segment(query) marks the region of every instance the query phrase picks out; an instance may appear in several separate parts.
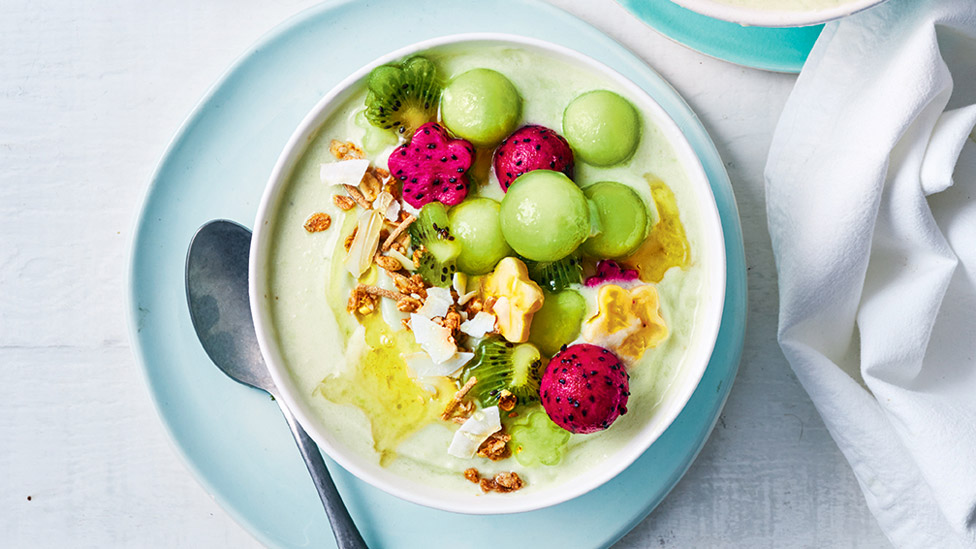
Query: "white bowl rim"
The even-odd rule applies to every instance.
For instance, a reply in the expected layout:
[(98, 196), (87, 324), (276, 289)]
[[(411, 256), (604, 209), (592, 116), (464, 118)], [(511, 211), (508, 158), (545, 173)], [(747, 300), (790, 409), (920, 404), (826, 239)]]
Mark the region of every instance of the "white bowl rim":
[[(726, 263), (724, 231), (708, 178), (697, 155), (675, 122), (648, 92), (605, 64), (569, 48), (543, 40), (511, 34), (486, 32), (454, 34), (416, 42), (381, 56), (346, 77), (321, 98), (297, 127), (276, 162), (258, 207), (249, 257), (249, 300), (260, 349), (284, 403), (323, 451), (353, 475), (373, 486), (402, 499), (436, 509), (467, 514), (506, 514), (536, 510), (564, 502), (589, 492), (617, 476), (645, 452), (672, 423), (696, 390), (714, 349), (723, 312), (726, 287)], [(318, 424), (305, 401), (297, 396), (299, 392), (286, 366), (277, 344), (266, 299), (267, 291), (266, 261), (273, 225), (271, 221), (282, 191), (309, 141), (331, 112), (330, 105), (347, 93), (375, 67), (421, 51), (447, 45), (488, 42), (533, 48), (570, 60), (605, 76), (633, 96), (641, 98), (653, 112), (653, 118), (670, 143), (698, 197), (703, 235), (703, 247), (708, 248), (710, 269), (705, 283), (709, 300), (695, 323), (701, 322), (702, 345), (697, 347), (696, 360), (685, 359), (681, 370), (693, 375), (677, 390), (674, 386), (676, 377), (655, 409), (653, 421), (649, 420), (633, 439), (602, 462), (602, 468), (568, 482), (559, 483), (546, 490), (520, 497), (518, 493), (469, 496), (462, 494), (452, 501), (416, 491), (416, 487), (398, 485), (404, 478), (385, 471), (377, 472), (372, 464), (362, 465), (355, 457), (355, 451), (339, 449), (317, 429)], [(647, 433), (651, 422), (655, 428)]]
[(717, 0), (669, 0), (681, 6), (706, 16), (747, 26), (768, 27), (797, 27), (818, 25), (845, 17), (872, 7), (887, 0), (855, 0), (836, 6), (803, 10), (775, 10), (733, 6)]

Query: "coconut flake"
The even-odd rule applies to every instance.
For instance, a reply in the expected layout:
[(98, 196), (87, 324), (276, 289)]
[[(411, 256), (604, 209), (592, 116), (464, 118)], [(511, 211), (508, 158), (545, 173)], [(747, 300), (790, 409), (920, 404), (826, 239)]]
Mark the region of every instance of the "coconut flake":
[(366, 211), (359, 217), (356, 234), (344, 262), (349, 273), (354, 277), (358, 278), (368, 269), (373, 262), (373, 258), (379, 244), (379, 238), (383, 223), (381, 213), (374, 211)]
[(449, 288), (432, 287), (427, 290), (427, 296), (422, 307), (416, 312), (430, 319), (437, 317), (443, 317), (447, 315), (450, 306), (454, 304), (454, 300)]
[(477, 338), (482, 338), (487, 333), (494, 331), (495, 323), (496, 319), (494, 315), (481, 311), (476, 314), (474, 318), (463, 322), (460, 326), (460, 331), (470, 336)]
[(440, 364), (435, 364), (428, 354), (424, 352), (417, 352), (405, 356), (404, 358), (412, 373), (412, 377), (416, 379), (421, 379), (438, 376), (453, 376), (468, 362), (474, 357), (474, 353), (468, 352), (456, 352), (451, 358)]
[(473, 457), (482, 443), (490, 436), (501, 429), (499, 411), (496, 405), (476, 412), (462, 424), (456, 432), (448, 449), (448, 453), (454, 457), (469, 459)]
[(440, 364), (450, 359), (455, 355), (457, 348), (451, 337), (451, 330), (435, 323), (424, 316), (416, 313), (411, 313), (409, 322), (416, 341), (427, 353), (435, 364)]
[(340, 161), (329, 163), (324, 163), (320, 165), (320, 178), (322, 182), (328, 185), (345, 185), (358, 186), (365, 174), (369, 166), (369, 159), (351, 159), (349, 160)]
[(411, 271), (415, 270), (415, 267), (411, 258), (393, 248), (392, 248), (386, 252), (386, 255), (395, 259), (400, 262), (402, 268), (406, 270)]
[(402, 208), (398, 201), (394, 200), (385, 211), (385, 215), (388, 220), (392, 222), (397, 222), (399, 219), (399, 215)]
[(401, 206), (402, 206), (402, 210), (415, 217), (419, 217), (420, 209), (414, 207), (408, 203), (404, 202)]
[(383, 212), (386, 219), (394, 223), (398, 221), (401, 208), (400, 204), (396, 201), (394, 196), (390, 192), (384, 191), (377, 196), (372, 205), (374, 209)]
[(456, 293), (460, 296), (464, 295), (466, 293), (467, 281), (467, 275), (459, 271), (453, 274), (452, 281), (452, 286)]
[[(408, 314), (400, 311), (397, 307), (397, 301), (393, 299), (378, 299), (381, 314), (383, 318), (393, 331), (397, 331), (406, 330), (401, 321), (409, 318)], [(399, 292), (392, 279), (386, 276), (379, 276), (376, 284), (379, 288), (395, 292)]]
[(478, 290), (474, 290), (459, 296), (457, 304), (462, 306), (478, 295)]

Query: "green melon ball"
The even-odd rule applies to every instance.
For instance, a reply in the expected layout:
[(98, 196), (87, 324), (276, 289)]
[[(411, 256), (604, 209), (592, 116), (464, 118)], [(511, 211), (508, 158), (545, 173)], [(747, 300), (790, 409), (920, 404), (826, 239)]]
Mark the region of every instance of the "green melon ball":
[(534, 170), (519, 177), (514, 181), (501, 202), (500, 217), (501, 229), (505, 239), (517, 253), (531, 260), (543, 262), (559, 260), (575, 250), (590, 235), (589, 207), (582, 191), (564, 173), (548, 170)]
[(457, 266), (462, 272), (473, 275), (485, 274), (493, 270), (497, 262), (513, 253), (511, 248), (502, 235), (499, 218), (500, 205), (497, 201), (487, 198), (470, 198), (452, 208), (449, 213), (449, 224), (452, 235), (461, 243), (462, 250), (457, 259)]
[(640, 246), (646, 236), (648, 221), (647, 207), (637, 193), (629, 187), (618, 182), (604, 181), (589, 186), (582, 190), (584, 194), (594, 205), (600, 218), (600, 233), (589, 238), (582, 245), (583, 251), (589, 255), (600, 258), (617, 258), (631, 254)]
[(569, 104), (563, 114), (563, 135), (569, 143), (575, 154), (587, 163), (598, 166), (610, 166), (628, 159), (634, 153), (640, 138), (640, 120), (637, 112), (631, 103), (616, 93), (605, 90), (597, 90), (580, 95)]
[(521, 113), (521, 97), (512, 82), (503, 75), (490, 69), (478, 68), (458, 75), (444, 88), (440, 105), (442, 122), (451, 132), (469, 141), (477, 147), (491, 147), (497, 144), (516, 129)]
[(546, 292), (542, 308), (533, 315), (529, 337), (529, 341), (533, 343), (547, 356), (553, 356), (559, 352), (562, 345), (568, 344), (577, 338), (586, 313), (586, 301), (579, 292), (572, 290), (565, 290), (557, 293)]

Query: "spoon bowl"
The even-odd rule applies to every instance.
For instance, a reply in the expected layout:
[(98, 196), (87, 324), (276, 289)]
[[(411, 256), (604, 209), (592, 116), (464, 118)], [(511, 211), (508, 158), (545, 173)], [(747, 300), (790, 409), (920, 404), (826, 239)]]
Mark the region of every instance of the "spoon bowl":
[(277, 396), (277, 389), (266, 367), (259, 348), (251, 315), (247, 292), (248, 257), (251, 233), (241, 225), (227, 221), (215, 221), (202, 226), (191, 242), (186, 263), (186, 289), (191, 318), (195, 331), (209, 357), (223, 372), (234, 380)]

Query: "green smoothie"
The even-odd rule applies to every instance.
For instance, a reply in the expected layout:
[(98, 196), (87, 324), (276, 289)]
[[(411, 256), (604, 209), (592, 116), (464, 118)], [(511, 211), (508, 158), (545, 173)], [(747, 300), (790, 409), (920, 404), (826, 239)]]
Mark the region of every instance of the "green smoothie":
[[(481, 492), (460, 473), (473, 466), (486, 476), (502, 471), (516, 471), (526, 482), (523, 492), (542, 490), (584, 475), (629, 442), (652, 419), (676, 372), (682, 368), (704, 310), (703, 289), (707, 287), (707, 271), (699, 246), (704, 241), (699, 201), (673, 149), (649, 115), (640, 113), (640, 140), (624, 162), (604, 167), (577, 161), (574, 180), (581, 188), (602, 181), (615, 181), (632, 189), (648, 208), (648, 228), (658, 219), (648, 177), (665, 182), (673, 192), (692, 257), (689, 266), (669, 269), (656, 286), (661, 298), (660, 309), (670, 332), (667, 340), (645, 352), (639, 362), (629, 366), (630, 384), (629, 411), (606, 430), (594, 434), (572, 435), (559, 465), (522, 466), (514, 458), (493, 462), (483, 458), (461, 459), (447, 454), (456, 426), (437, 418), (456, 387), (413, 382), (405, 373), (404, 357), (419, 348), (400, 323), (406, 316), (387, 299), (379, 299), (378, 312), (361, 324), (346, 311), (346, 302), (356, 283), (343, 266), (344, 244), (362, 210), (341, 211), (332, 200), (341, 191), (320, 181), (319, 165), (335, 161), (328, 149), (334, 139), (362, 144), (365, 131), (355, 120), (364, 105), (365, 89), (349, 98), (318, 130), (291, 175), (273, 222), (273, 248), (268, 269), (272, 323), (289, 372), (321, 422), (341, 445), (345, 445), (362, 458), (418, 483), (471, 493)], [(522, 98), (519, 125), (538, 124), (559, 130), (567, 104), (591, 90), (611, 90), (639, 108), (639, 99), (591, 69), (530, 49), (483, 45), (442, 47), (422, 53), (436, 65), (445, 82), (474, 69), (490, 69), (506, 76)], [(472, 183), (467, 197), (484, 196), (500, 202), (504, 195), (492, 172), (485, 183)], [(303, 228), (304, 221), (314, 212), (326, 212), (333, 217), (332, 229), (312, 234)], [(597, 313), (597, 288), (576, 287), (586, 304), (586, 319)], [(392, 289), (388, 278), (374, 269), (362, 280)], [(386, 167), (392, 146), (370, 159), (378, 167)]]

